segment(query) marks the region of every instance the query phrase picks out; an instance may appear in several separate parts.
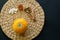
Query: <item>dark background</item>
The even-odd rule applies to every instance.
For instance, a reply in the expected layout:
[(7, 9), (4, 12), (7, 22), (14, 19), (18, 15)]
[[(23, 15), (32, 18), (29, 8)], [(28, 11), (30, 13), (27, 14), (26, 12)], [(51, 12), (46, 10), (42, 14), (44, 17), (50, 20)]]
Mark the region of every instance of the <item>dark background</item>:
[[(45, 22), (43, 30), (42, 29), (41, 34), (34, 39), (32, 40), (60, 40), (60, 0), (37, 0), (41, 5), (43, 7), (45, 14)], [(12, 40), (10, 39), (2, 32), (1, 28), (0, 27), (0, 40)], [(0, 10), (1, 10), (4, 4), (7, 0), (0, 0)]]

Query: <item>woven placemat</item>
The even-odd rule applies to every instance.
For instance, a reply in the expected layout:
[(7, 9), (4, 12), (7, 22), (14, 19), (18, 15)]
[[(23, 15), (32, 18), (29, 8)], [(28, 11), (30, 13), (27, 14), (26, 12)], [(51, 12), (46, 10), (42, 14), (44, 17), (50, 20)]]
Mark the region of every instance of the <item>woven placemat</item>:
[(2, 15), (0, 11), (0, 27), (2, 24), (1, 25), (2, 20), (1, 17)]
[[(33, 0), (10, 0), (6, 2), (1, 11), (1, 15), (2, 13), (1, 18), (0, 24), (1, 22), (1, 27), (4, 33), (10, 38), (14, 40), (26, 40), (24, 39), (28, 40), (31, 40), (37, 36), (41, 31), (43, 27), (44, 23), (44, 12), (42, 8), (38, 3), (39, 2), (37, 2)], [(24, 35), (25, 36), (23, 36), (16, 34), (12, 28), (13, 21), (17, 18), (19, 18), (22, 17), (26, 19), (28, 21), (29, 25), (27, 30)], [(14, 15), (8, 13), (9, 9), (14, 8), (15, 7), (16, 9), (19, 4), (23, 4), (25, 8), (26, 7), (31, 7), (34, 12), (36, 16), (36, 22), (34, 22), (29, 18), (25, 12), (20, 12), (22, 13), (18, 12), (16, 14), (12, 14)]]

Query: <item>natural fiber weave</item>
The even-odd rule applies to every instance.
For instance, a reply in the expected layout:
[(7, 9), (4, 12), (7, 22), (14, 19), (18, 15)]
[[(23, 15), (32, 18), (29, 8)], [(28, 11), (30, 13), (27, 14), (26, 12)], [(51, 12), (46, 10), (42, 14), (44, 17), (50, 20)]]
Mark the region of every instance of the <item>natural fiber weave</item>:
[[(10, 0), (6, 2), (1, 11), (1, 15), (2, 13), (1, 18), (2, 21), (0, 21), (1, 25), (1, 27), (4, 33), (10, 38), (14, 40), (26, 40), (24, 39), (29, 40), (31, 40), (37, 36), (41, 31), (43, 27), (44, 23), (44, 12), (42, 8), (36, 1), (28, 0)], [(21, 18), (21, 17), (26, 19), (28, 21), (29, 25), (27, 30), (24, 35), (24, 36), (19, 35), (14, 32), (12, 28), (13, 21), (17, 18)], [(23, 4), (25, 8), (27, 7), (31, 7), (32, 9), (36, 15), (36, 20), (38, 21), (34, 22), (32, 21), (25, 12), (19, 12), (19, 11), (15, 14), (10, 14), (8, 13), (9, 9), (14, 8), (15, 7), (16, 9), (19, 4)]]
[(0, 11), (0, 27), (2, 24), (1, 25), (2, 20), (1, 17), (2, 15)]

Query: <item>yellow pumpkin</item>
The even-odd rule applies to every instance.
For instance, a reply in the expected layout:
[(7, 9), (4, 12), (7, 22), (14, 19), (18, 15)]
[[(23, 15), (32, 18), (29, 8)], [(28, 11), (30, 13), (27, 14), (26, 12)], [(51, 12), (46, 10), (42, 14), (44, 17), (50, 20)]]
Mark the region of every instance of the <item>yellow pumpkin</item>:
[(15, 20), (14, 21), (13, 25), (13, 29), (16, 33), (23, 34), (27, 29), (27, 25), (28, 25), (27, 21), (23, 18), (19, 18)]

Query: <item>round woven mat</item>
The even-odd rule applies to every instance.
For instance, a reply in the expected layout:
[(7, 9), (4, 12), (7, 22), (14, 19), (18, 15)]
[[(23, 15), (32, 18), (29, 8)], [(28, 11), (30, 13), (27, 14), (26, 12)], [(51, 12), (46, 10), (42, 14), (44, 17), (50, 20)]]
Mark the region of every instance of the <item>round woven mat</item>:
[[(14, 40), (26, 40), (24, 39), (28, 40), (31, 40), (37, 36), (41, 31), (43, 27), (44, 23), (44, 12), (42, 8), (39, 4), (37, 4), (39, 3), (33, 0), (10, 0), (6, 2), (1, 11), (1, 15), (2, 13), (1, 17), (1, 21), (0, 24), (1, 22), (1, 27), (4, 33), (10, 38)], [(17, 18), (21, 18), (21, 17), (25, 18), (28, 22), (29, 24), (28, 28), (24, 35), (24, 36), (19, 35), (15, 33), (12, 27), (13, 21)], [(24, 7), (31, 7), (34, 12), (36, 16), (36, 22), (33, 22), (28, 16), (25, 12), (17, 12), (16, 14), (12, 14), (14, 15), (8, 13), (9, 9), (14, 8), (15, 7), (16, 9), (19, 4), (23, 4)]]

